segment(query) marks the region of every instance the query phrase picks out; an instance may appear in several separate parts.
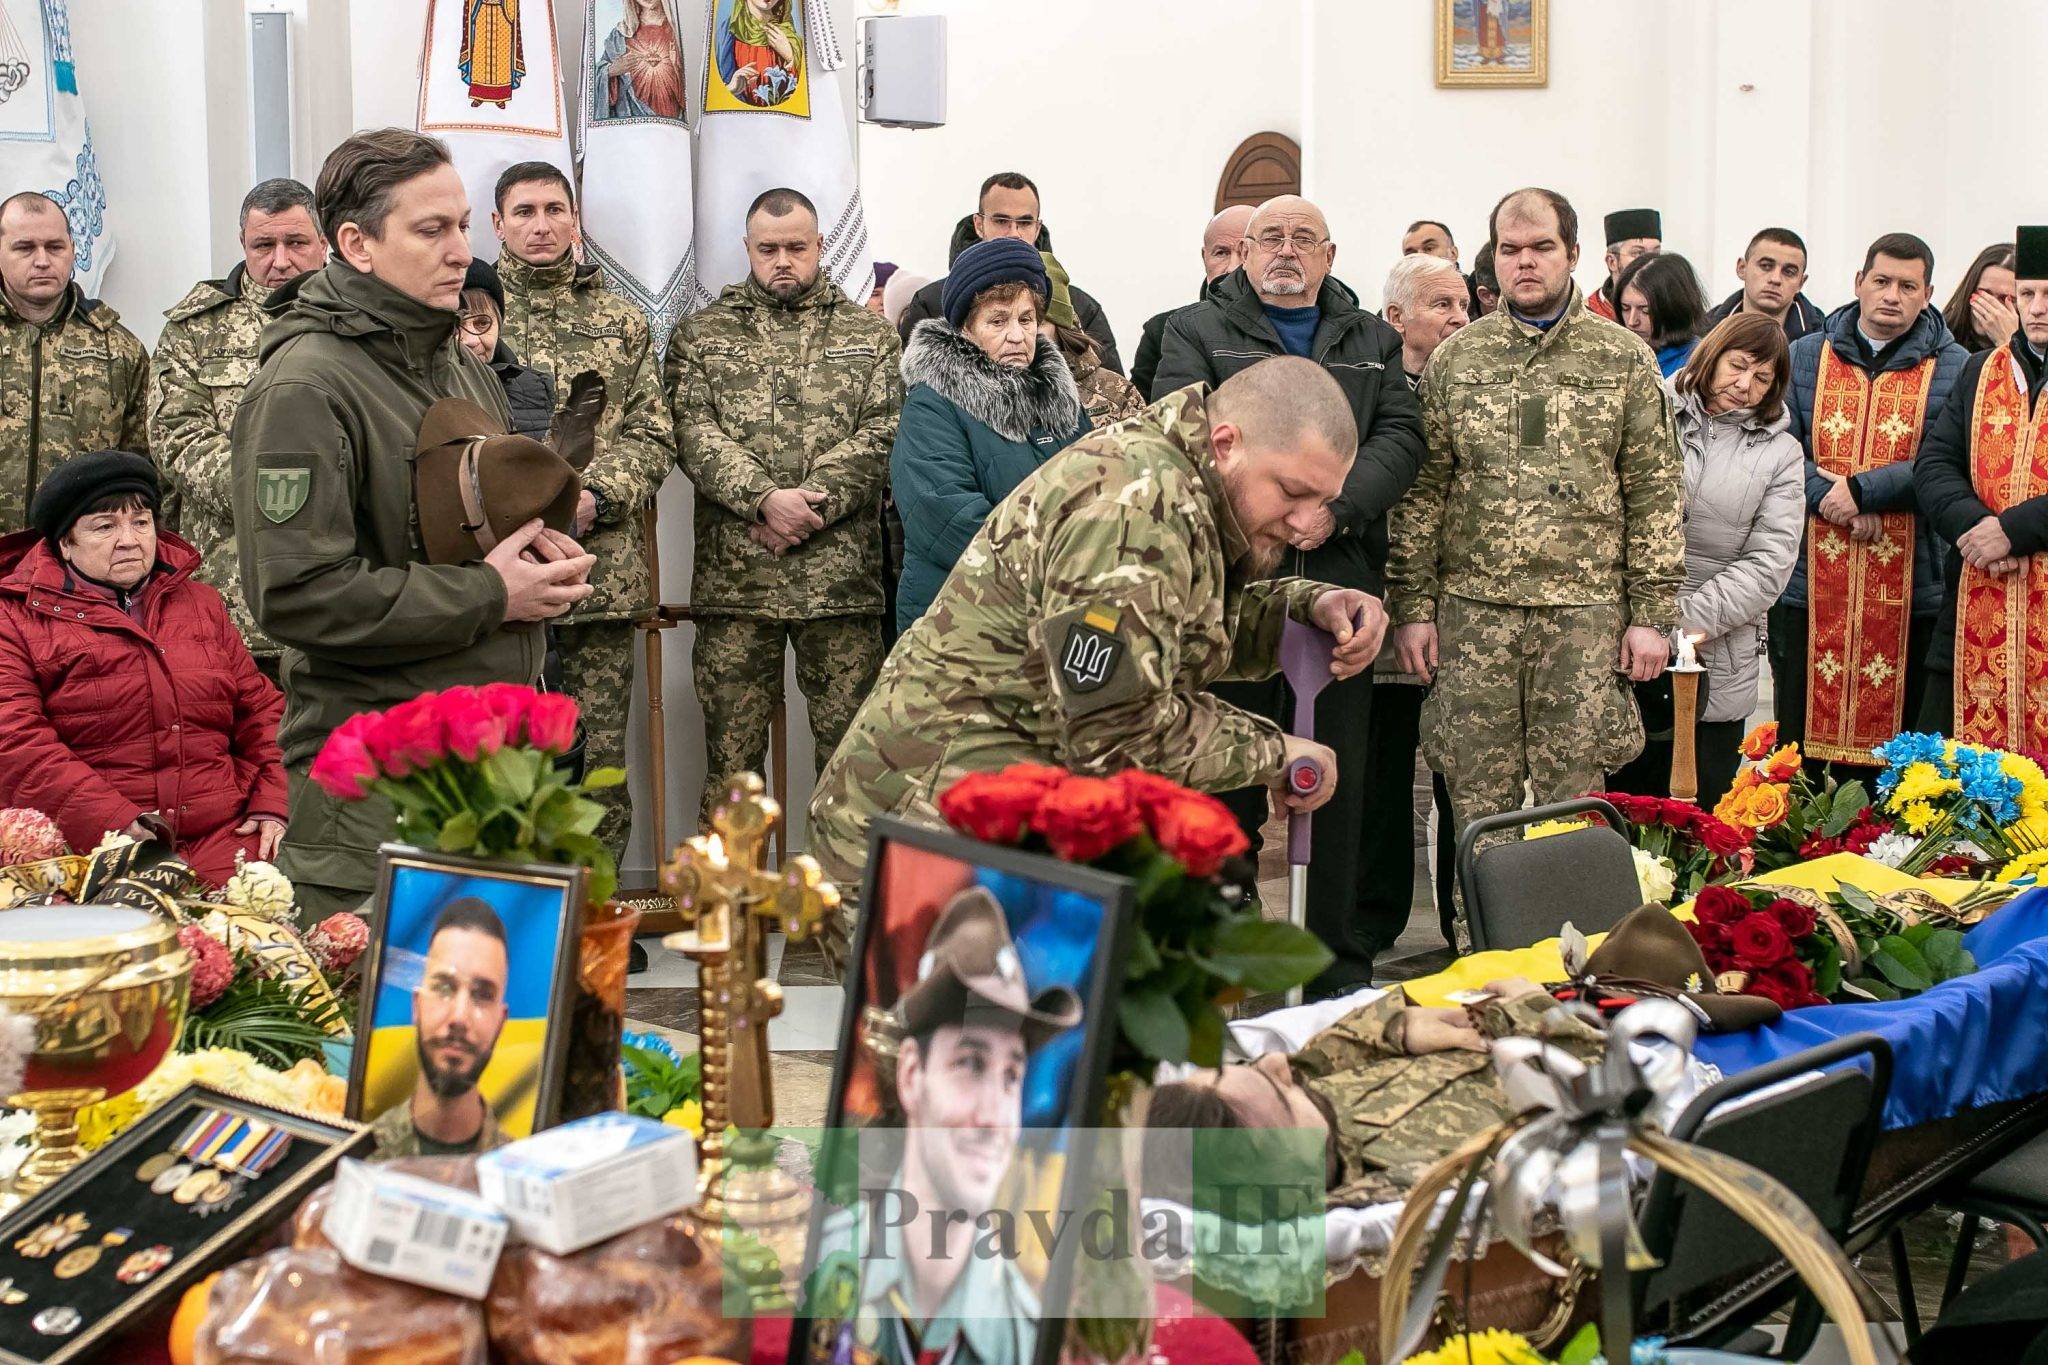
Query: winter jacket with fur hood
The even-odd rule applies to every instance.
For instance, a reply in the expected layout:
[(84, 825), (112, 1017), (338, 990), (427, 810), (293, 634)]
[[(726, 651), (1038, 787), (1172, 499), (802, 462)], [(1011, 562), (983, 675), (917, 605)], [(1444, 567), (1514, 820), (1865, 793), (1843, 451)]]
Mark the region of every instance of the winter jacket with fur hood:
[(1033, 361), (1022, 370), (1005, 369), (942, 319), (927, 319), (915, 327), (902, 364), (906, 395), (890, 461), (891, 488), (904, 526), (905, 557), (896, 603), (898, 628), (906, 629), (923, 615), (966, 547), (996, 505), (1051, 456), (1090, 430), (1072, 373), (1052, 343), (1040, 338)]
[(1697, 394), (1681, 394), (1671, 384), (1675, 429), (1683, 456), (1686, 579), (1678, 600), (1681, 629), (1706, 636), (1696, 652), (1708, 674), (1707, 703), (1701, 722), (1743, 720), (1754, 710), (1762, 670), (1761, 658), (1766, 615), (1792, 574), (1804, 530), (1804, 455), (1799, 443), (1789, 432), (1790, 416), (1782, 411), (1775, 422), (1762, 422), (1751, 408), (1708, 417)]

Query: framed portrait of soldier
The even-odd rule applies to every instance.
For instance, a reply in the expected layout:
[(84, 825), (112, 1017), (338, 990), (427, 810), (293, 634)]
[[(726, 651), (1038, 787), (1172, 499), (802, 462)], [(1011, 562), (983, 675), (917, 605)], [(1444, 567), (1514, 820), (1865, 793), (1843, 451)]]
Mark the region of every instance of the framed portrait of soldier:
[(371, 1124), (379, 1157), (479, 1152), (553, 1125), (559, 1109), (568, 1039), (584, 875), (580, 867), (476, 860), (387, 843), (381, 850), (346, 1111), (350, 1119)]
[(1048, 1365), (1057, 1358), (1076, 1274), (1079, 1238), (1044, 1235), (1096, 1199), (1102, 1188), (1091, 1172), (1116, 1021), (1133, 890), (1127, 878), (886, 818), (873, 822), (857, 943), (854, 947), (805, 1265), (805, 1298), (791, 1340), (790, 1361), (973, 1359), (995, 1365)]

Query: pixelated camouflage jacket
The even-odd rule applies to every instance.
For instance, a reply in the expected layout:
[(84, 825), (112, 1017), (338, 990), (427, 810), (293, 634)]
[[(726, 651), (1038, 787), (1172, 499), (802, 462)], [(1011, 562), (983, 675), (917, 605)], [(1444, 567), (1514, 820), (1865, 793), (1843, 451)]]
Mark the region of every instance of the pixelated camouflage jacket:
[(1631, 624), (1667, 630), (1676, 625), (1678, 592), (1683, 581), (1682, 461), (1655, 356), (1638, 337), (1588, 311), (1576, 288), (1561, 319), (1545, 331), (1518, 321), (1504, 308), (1455, 333), (1433, 353), (1420, 388), (1427, 452), (1416, 481), (1391, 514), (1387, 606), (1394, 625), (1433, 621), (1440, 594), (1514, 606), (1627, 605)]
[(269, 316), (263, 309), (270, 291), (249, 278), (240, 263), (222, 280), (201, 282), (164, 315), (167, 320), (149, 367), (149, 437), (153, 454), (180, 498), (180, 533), (201, 555), (196, 577), (219, 591), (239, 632), (255, 655), (277, 655), (281, 647), (260, 632), (247, 605), (235, 552), (231, 484), (232, 456), (229, 433), (244, 390), (257, 371), (260, 333)]
[(1203, 385), (1170, 394), (1125, 424), (1089, 435), (1047, 461), (990, 514), (928, 612), (901, 638), (819, 784), (810, 812), (813, 849), (841, 881), (860, 864), (867, 823), (878, 812), (935, 820), (935, 793), (960, 775), (1022, 761), (1053, 762), (1087, 774), (1144, 768), (1205, 791), (1221, 791), (1268, 782), (1283, 765), (1283, 739), (1274, 724), (1218, 700), (1204, 689), (1219, 679), (1271, 677), (1285, 619), (1304, 619), (1327, 585), (1293, 578), (1248, 581), (1252, 547), (1233, 516), (1211, 456)]
[[(692, 603), (700, 612), (793, 620), (884, 611), (878, 508), (903, 400), (899, 343), (889, 323), (851, 300), (823, 275), (813, 288), (785, 305), (749, 279), (724, 289), (715, 303), (677, 323), (664, 364), (681, 462), (695, 487), (695, 556)], [(772, 490), (804, 487), (827, 495), (815, 508), (826, 526), (778, 557), (749, 537), (762, 501)]]
[(581, 268), (567, 255), (553, 265), (533, 266), (505, 252), (497, 263), (506, 301), (502, 340), (521, 363), (551, 378), (557, 408), (568, 400), (572, 378), (589, 370), (606, 381), (606, 405), (600, 422), (595, 456), (583, 474), (584, 484), (601, 497), (599, 521), (580, 541), (597, 561), (590, 574), (594, 595), (560, 620), (565, 623), (632, 618), (650, 609), (654, 599), (642, 516), (674, 463), (674, 442), (646, 317), (632, 304), (605, 289), (596, 267)]
[[(1403, 1200), (1422, 1173), (1461, 1144), (1514, 1115), (1487, 1053), (1456, 1050), (1408, 1056), (1391, 1027), (1411, 1002), (1396, 988), (1358, 1008), (1313, 1038), (1289, 1060), (1297, 1081), (1318, 1098), (1333, 1122), (1339, 1170), (1330, 1192), (1332, 1204), (1359, 1206)], [(1604, 1034), (1542, 992), (1513, 1000), (1488, 1002), (1479, 1012), (1478, 1029), (1489, 1040), (1512, 1036), (1548, 1039), (1584, 1061), (1598, 1058), (1604, 1052)]]
[(0, 533), (23, 529), (33, 489), (52, 468), (81, 453), (111, 448), (149, 454), (146, 424), (147, 351), (110, 306), (86, 296), (75, 282), (51, 321), (39, 325), (23, 319), (0, 295)]

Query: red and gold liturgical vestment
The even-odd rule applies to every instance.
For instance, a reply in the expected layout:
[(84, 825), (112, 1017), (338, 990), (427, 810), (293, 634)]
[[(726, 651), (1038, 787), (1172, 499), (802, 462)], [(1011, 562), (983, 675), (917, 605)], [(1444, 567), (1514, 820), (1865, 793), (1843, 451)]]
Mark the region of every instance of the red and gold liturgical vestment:
[[(1877, 540), (1854, 542), (1848, 531), (1815, 514), (1808, 521), (1809, 634), (1805, 752), (1812, 758), (1878, 766), (1871, 750), (1899, 732), (1903, 715), (1914, 564), (1915, 517), (1910, 513), (1885, 513)], [(1855, 475), (1913, 458), (1922, 437), (1936, 361), (1931, 356), (1914, 367), (1871, 376), (1837, 356), (1830, 341), (1822, 345), (1810, 437), (1813, 455), (1822, 472), (1837, 476)]]
[[(2007, 749), (2048, 749), (2048, 569), (2039, 555), (2020, 556), (2018, 571), (1999, 577), (1965, 563), (1958, 588), (1953, 734), (1956, 739)], [(1994, 515), (2048, 492), (2048, 402), (2030, 414), (2026, 379), (2008, 348), (1999, 348), (1983, 365), (1970, 418), (1970, 477), (1975, 494)]]

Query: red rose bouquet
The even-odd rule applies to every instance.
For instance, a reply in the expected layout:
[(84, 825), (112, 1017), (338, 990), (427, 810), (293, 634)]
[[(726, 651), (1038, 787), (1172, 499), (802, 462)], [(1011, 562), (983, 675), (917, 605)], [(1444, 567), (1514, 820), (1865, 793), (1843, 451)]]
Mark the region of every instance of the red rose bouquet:
[(1594, 795), (1614, 805), (1630, 826), (1630, 838), (1634, 846), (1668, 862), (1674, 873), (1673, 903), (1693, 897), (1708, 882), (1743, 875), (1748, 870), (1749, 832), (1730, 825), (1689, 802), (1608, 791)]
[(1151, 773), (1132, 770), (1107, 778), (1076, 775), (1054, 767), (1020, 764), (995, 772), (968, 774), (938, 796), (939, 812), (954, 829), (975, 839), (1036, 851), (1129, 877), (1135, 885), (1136, 910), (1119, 1013), (1119, 1042), (1112, 1070), (1147, 1073), (1157, 1060), (1219, 1065), (1224, 1031), (1224, 1007), (1249, 993), (1285, 991), (1314, 977), (1332, 960), (1328, 948), (1304, 930), (1262, 917), (1255, 903), (1254, 869), (1244, 856), (1250, 844), (1228, 808), (1214, 798)]
[(617, 885), (615, 859), (594, 834), (603, 809), (587, 794), (624, 783), (626, 773), (616, 767), (593, 770), (580, 785), (569, 781), (555, 761), (574, 746), (579, 710), (574, 698), (507, 683), (427, 693), (384, 711), (354, 715), (332, 732), (311, 767), (310, 777), (332, 796), (351, 801), (382, 795), (396, 807), (398, 837), (421, 848), (493, 859), (578, 865), (587, 867), (586, 898), (594, 906), (608, 901)]
[(1958, 929), (1916, 920), (1847, 883), (1825, 896), (1758, 885), (1704, 887), (1694, 902), (1695, 921), (1686, 925), (1722, 989), (1767, 997), (1786, 1010), (1817, 1004), (1900, 998), (1922, 992), (1937, 982), (1976, 970)]

